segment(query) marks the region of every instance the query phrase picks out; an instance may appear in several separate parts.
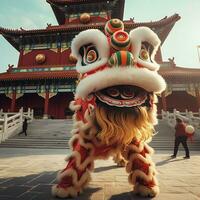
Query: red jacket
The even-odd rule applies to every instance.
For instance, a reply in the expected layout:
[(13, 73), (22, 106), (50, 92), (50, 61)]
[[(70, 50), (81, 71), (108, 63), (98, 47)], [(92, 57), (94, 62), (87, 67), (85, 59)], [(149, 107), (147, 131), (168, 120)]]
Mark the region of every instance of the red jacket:
[(185, 133), (186, 124), (182, 122), (181, 123), (177, 123), (175, 127), (175, 131), (176, 129), (175, 134), (176, 137), (181, 136), (187, 136), (186, 131)]

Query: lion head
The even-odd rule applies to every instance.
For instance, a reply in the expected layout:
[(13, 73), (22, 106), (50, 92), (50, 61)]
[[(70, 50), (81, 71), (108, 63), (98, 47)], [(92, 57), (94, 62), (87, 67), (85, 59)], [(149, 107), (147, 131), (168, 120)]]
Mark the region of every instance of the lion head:
[(95, 121), (98, 128), (98, 136), (102, 142), (108, 144), (115, 143), (125, 145), (129, 144), (134, 138), (140, 140), (147, 140), (151, 138), (154, 129), (156, 108), (156, 94), (162, 92), (166, 86), (164, 79), (157, 73), (159, 66), (154, 59), (157, 50), (160, 44), (158, 36), (148, 27), (139, 27), (132, 30), (128, 33), (124, 30), (124, 26), (123, 22), (117, 19), (112, 19), (106, 23), (104, 33), (96, 29), (92, 29), (81, 32), (72, 40), (72, 55), (77, 58), (76, 68), (80, 75), (80, 79), (76, 90), (75, 99), (93, 99), (96, 105), (95, 110)]

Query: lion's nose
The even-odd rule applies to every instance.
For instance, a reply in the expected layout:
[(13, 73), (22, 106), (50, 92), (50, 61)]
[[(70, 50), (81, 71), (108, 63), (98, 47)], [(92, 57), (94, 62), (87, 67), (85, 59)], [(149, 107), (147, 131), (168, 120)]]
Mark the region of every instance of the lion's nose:
[(110, 67), (117, 66), (129, 66), (134, 64), (134, 59), (132, 53), (127, 50), (129, 50), (131, 45), (130, 38), (128, 33), (122, 30), (117, 30), (119, 31), (114, 32), (111, 37), (110, 42), (112, 48), (115, 53), (112, 54), (108, 62), (108, 63)]
[(135, 61), (134, 63), (134, 58), (131, 52), (127, 51), (118, 51), (114, 53), (113, 53), (111, 57), (109, 58), (108, 63), (110, 67), (126, 66), (130, 66), (134, 65)]

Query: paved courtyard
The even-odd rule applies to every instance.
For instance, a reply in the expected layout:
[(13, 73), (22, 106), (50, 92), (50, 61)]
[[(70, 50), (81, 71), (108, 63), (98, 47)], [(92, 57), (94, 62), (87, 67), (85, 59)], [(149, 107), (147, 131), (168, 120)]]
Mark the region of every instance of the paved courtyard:
[[(58, 170), (65, 166), (64, 158), (69, 152), (69, 150), (58, 150), (50, 149), (52, 150), (24, 149), (6, 149), (2, 148), (0, 152), (0, 200), (12, 200), (16, 199), (21, 200), (51, 200), (56, 199), (51, 196), (50, 191), (51, 186), (55, 181), (56, 174)], [(191, 152), (191, 160), (183, 160), (183, 152), (180, 152), (178, 159), (169, 159), (170, 152), (157, 152), (153, 158), (156, 163), (159, 174), (158, 176), (161, 190), (161, 194), (153, 199), (164, 200), (195, 200), (200, 199), (200, 152)], [(96, 161), (96, 165), (92, 182), (82, 195), (75, 199), (86, 200), (139, 200), (144, 198), (142, 198), (135, 196), (131, 193), (131, 187), (127, 181), (127, 175), (124, 169), (116, 167), (116, 166), (111, 159), (107, 161)]]

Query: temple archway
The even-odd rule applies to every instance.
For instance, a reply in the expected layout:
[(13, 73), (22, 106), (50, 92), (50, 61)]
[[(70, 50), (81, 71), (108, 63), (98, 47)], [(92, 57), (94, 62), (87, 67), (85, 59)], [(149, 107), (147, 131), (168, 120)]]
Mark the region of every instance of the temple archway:
[(198, 109), (197, 101), (196, 98), (190, 95), (185, 91), (173, 91), (172, 94), (166, 97), (167, 106), (167, 110), (172, 111), (173, 111), (174, 108), (176, 108), (176, 110), (184, 112), (187, 108), (190, 111), (196, 112)]
[(69, 104), (73, 99), (73, 93), (69, 92), (62, 92), (64, 93), (59, 92), (54, 96), (49, 99), (49, 111), (48, 113), (51, 118), (62, 119), (69, 117), (71, 115), (72, 115), (71, 111), (69, 109)]
[(0, 94), (0, 109), (3, 109), (4, 112), (6, 112), (10, 110), (11, 103), (11, 99), (4, 94)]
[(34, 110), (34, 116), (37, 118), (42, 118), (44, 111), (44, 98), (43, 98), (36, 93), (25, 93), (25, 94), (16, 100), (16, 106), (17, 110), (21, 108), (22, 106), (25, 112), (26, 110), (27, 112), (28, 108), (30, 108)]

